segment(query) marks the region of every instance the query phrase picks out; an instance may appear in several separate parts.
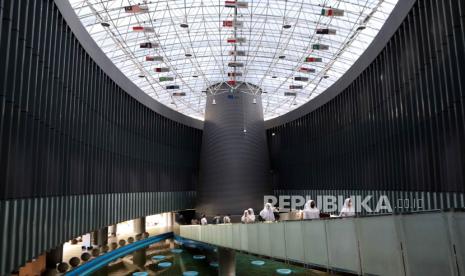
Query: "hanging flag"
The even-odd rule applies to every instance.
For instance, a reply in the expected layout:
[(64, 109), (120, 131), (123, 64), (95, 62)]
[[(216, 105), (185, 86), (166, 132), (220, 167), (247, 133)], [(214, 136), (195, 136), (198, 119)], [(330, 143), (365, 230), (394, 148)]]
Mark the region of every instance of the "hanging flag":
[(301, 81), (305, 82), (309, 81), (309, 78), (307, 77), (297, 76), (293, 78), (295, 79), (293, 80), (297, 81)]
[(248, 8), (248, 2), (242, 1), (237, 1), (236, 3), (236, 7), (239, 8)]
[(322, 9), (321, 11), (321, 15), (326, 16), (344, 16), (344, 11), (339, 9), (329, 8), (331, 9)]
[(229, 62), (228, 65), (230, 67), (242, 67), (245, 65), (241, 62)]
[(305, 60), (305, 62), (322, 62), (322, 58), (314, 57), (307, 57)]
[(303, 85), (291, 85), (290, 84), (289, 89), (303, 89)]
[(178, 85), (167, 85), (166, 88), (167, 90), (171, 90), (178, 89), (181, 87)]
[(229, 55), (234, 56), (246, 56), (246, 52), (242, 50), (238, 50), (236, 51), (229, 51)]
[(236, 8), (248, 8), (248, 2), (242, 1), (225, 1), (225, 7)]
[(159, 44), (158, 43), (150, 42), (145, 42), (140, 44), (140, 48), (155, 48), (159, 47)]
[(336, 34), (336, 30), (334, 29), (323, 28), (321, 29), (316, 29), (316, 34), (325, 34), (334, 35)]
[(246, 42), (246, 38), (244, 37), (232, 37), (227, 39), (227, 43), (244, 43)]
[(234, 80), (228, 80), (227, 83), (232, 86), (235, 86), (236, 85), (236, 81)]
[(241, 21), (240, 21), (227, 20), (223, 21), (223, 27), (229, 27), (242, 28), (243, 26), (243, 22)]
[(329, 48), (329, 46), (328, 45), (320, 44), (313, 44), (312, 47), (313, 50), (328, 50)]
[(284, 96), (295, 96), (298, 94), (295, 92), (284, 92)]
[(228, 77), (233, 77), (242, 76), (242, 72), (228, 72)]
[(163, 61), (163, 57), (161, 56), (146, 56), (146, 61)]
[(174, 79), (174, 77), (160, 77), (159, 80), (161, 82), (169, 81), (173, 81)]
[(161, 68), (155, 68), (154, 71), (157, 72), (168, 72), (171, 70), (169, 68), (163, 67)]
[(186, 93), (184, 92), (174, 92), (173, 91), (172, 96), (186, 96)]
[(313, 68), (301, 67), (299, 70), (299, 72), (311, 73), (315, 73), (317, 71)]
[(225, 1), (225, 7), (229, 7), (233, 8), (236, 7), (236, 1)]
[(133, 26), (133, 28), (132, 28), (134, 32), (140, 32), (153, 33), (155, 32), (154, 27), (150, 27), (138, 26)]
[(148, 6), (146, 5), (131, 5), (133, 6), (128, 6), (124, 7), (125, 12), (128, 13), (145, 13), (149, 11)]

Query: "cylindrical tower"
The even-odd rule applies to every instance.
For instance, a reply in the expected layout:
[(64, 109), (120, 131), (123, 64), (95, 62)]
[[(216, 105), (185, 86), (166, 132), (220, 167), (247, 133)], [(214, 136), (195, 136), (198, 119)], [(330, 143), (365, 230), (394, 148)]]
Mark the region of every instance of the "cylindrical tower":
[(241, 214), (244, 209), (251, 208), (255, 210), (263, 207), (263, 196), (270, 194), (271, 190), (269, 175), (269, 160), (266, 136), (264, 126), (263, 111), (260, 93), (254, 94), (252, 90), (255, 86), (240, 84), (232, 93), (228, 86), (224, 84), (217, 91), (215, 95), (208, 94), (207, 98), (201, 155), (201, 163), (200, 182), (197, 191), (197, 211), (210, 215), (219, 214)]

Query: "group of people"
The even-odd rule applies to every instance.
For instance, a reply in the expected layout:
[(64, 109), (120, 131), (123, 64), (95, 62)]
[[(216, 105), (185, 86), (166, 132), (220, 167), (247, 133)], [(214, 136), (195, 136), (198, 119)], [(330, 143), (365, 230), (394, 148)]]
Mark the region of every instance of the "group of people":
[[(252, 208), (244, 210), (243, 214), (241, 218), (241, 222), (247, 224), (256, 222), (256, 220), (268, 222), (272, 222), (276, 221), (278, 210), (269, 202), (264, 205), (264, 208), (260, 211), (258, 219), (256, 217)], [(306, 220), (311, 219), (317, 219), (321, 217), (320, 211), (317, 207), (315, 200), (308, 200), (304, 206), (304, 208), (302, 211), (302, 219)], [(344, 200), (344, 205), (340, 212), (339, 217), (348, 217), (355, 216), (355, 209), (352, 203), (351, 197)], [(222, 218), (218, 213), (213, 219), (213, 224), (227, 223), (231, 223), (231, 216), (228, 214)], [(207, 219), (205, 214), (201, 214), (200, 225), (207, 225), (208, 223)], [(193, 224), (199, 224), (196, 220)]]
[[(275, 213), (277, 211), (275, 207), (273, 207), (271, 203), (266, 203), (263, 209), (263, 210), (260, 211), (259, 216), (259, 220), (267, 222), (272, 222), (276, 220)], [(256, 221), (256, 217), (252, 208), (248, 208), (250, 209), (244, 210), (243, 216), (241, 218), (241, 222), (244, 223), (253, 223)]]
[[(306, 220), (307, 219), (315, 219), (320, 218), (320, 210), (318, 209), (314, 200), (309, 200), (304, 206), (304, 208), (302, 212), (302, 219)], [(353, 206), (351, 198), (346, 198), (344, 202), (344, 203), (343, 207), (340, 212), (339, 217), (348, 217), (355, 216), (355, 209)]]

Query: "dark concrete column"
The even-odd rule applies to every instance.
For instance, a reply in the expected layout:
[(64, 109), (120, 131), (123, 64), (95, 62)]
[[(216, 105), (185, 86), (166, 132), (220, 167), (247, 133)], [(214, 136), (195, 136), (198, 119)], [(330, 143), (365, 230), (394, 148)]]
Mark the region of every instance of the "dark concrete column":
[(219, 276), (234, 276), (236, 275), (235, 271), (236, 265), (236, 254), (234, 250), (220, 247), (218, 247), (218, 252), (219, 272)]
[(134, 219), (133, 224), (133, 230), (135, 234), (141, 234), (145, 232), (146, 230), (146, 222), (145, 217), (141, 217), (141, 218)]
[(56, 268), (57, 263), (58, 263), (62, 262), (63, 256), (63, 244), (58, 246), (57, 247), (46, 252), (46, 266), (47, 270), (55, 270)]
[(241, 84), (234, 92), (230, 92), (230, 88), (224, 84), (214, 95), (208, 94), (206, 104), (201, 153), (201, 171), (197, 194), (197, 211), (204, 213), (208, 216), (219, 214), (230, 214), (241, 215), (244, 209), (252, 208), (257, 211), (263, 207), (263, 196), (271, 194), (271, 187), (268, 152), (260, 91), (253, 90), (253, 85)]
[(144, 268), (145, 264), (147, 260), (146, 254), (146, 250), (144, 247), (143, 249), (137, 250), (132, 253), (133, 257), (133, 264), (136, 265), (141, 268)]
[(104, 227), (98, 230), (97, 243), (98, 246), (103, 246), (108, 244), (108, 227)]

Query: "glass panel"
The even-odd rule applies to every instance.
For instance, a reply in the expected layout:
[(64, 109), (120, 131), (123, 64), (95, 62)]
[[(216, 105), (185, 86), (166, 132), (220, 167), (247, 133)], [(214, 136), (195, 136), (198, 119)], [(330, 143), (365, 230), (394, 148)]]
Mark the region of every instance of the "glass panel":
[[(233, 71), (227, 64), (235, 58), (245, 66), (234, 70), (243, 74), (235, 79), (257, 85), (266, 93), (262, 95), (265, 120), (281, 115), (307, 102), (323, 92), (346, 72), (370, 44), (396, 4), (398, 0), (320, 0), (316, 1), (300, 0), (261, 0), (248, 2), (247, 8), (237, 8), (237, 18), (234, 8), (224, 7), (224, 1), (210, 0), (172, 0), (143, 2), (140, 6), (135, 1), (121, 0), (70, 0), (72, 7), (89, 33), (106, 54), (125, 75), (151, 97), (173, 109), (203, 121), (206, 96), (202, 91), (216, 83), (229, 81), (228, 73)], [(235, 19), (243, 23), (241, 29), (223, 27), (223, 21)], [(303, 85), (303, 89), (291, 90), (298, 93), (295, 97), (284, 96), (290, 85)], [(227, 42), (228, 38), (244, 38), (245, 42), (234, 44)], [(163, 57), (163, 61), (146, 61), (147, 56)], [(330, 33), (334, 30), (336, 34), (318, 34), (316, 29), (326, 29)], [(307, 57), (321, 58), (321, 62), (304, 62)], [(315, 69), (315, 72), (300, 72), (301, 67)], [(151, 42), (153, 47), (140, 48), (141, 43)], [(308, 77), (308, 81), (295, 81), (296, 76)], [(155, 72), (155, 68), (169, 68), (168, 72)], [(172, 96), (173, 92), (184, 92), (187, 96)], [(173, 77), (172, 81), (160, 81), (160, 77)], [(169, 85), (180, 85), (179, 89), (165, 89)], [(230, 52), (235, 50), (244, 52), (231, 57)]]

